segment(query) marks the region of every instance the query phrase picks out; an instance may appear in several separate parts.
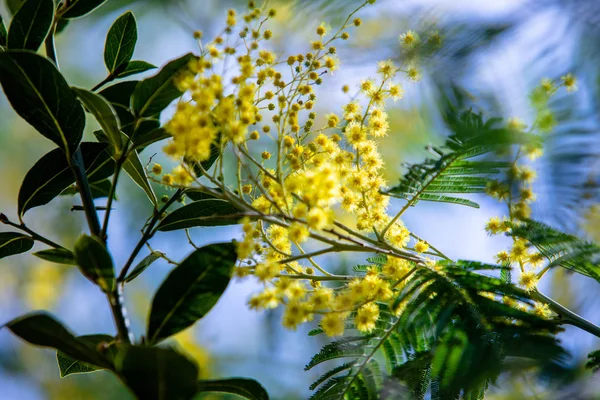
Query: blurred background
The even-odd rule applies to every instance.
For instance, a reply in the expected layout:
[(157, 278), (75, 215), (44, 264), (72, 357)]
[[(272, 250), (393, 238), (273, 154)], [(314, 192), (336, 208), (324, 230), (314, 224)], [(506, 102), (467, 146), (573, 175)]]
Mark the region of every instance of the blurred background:
[[(600, 166), (599, 101), (600, 2), (593, 0), (461, 0), (379, 0), (359, 13), (364, 25), (352, 31), (350, 40), (337, 44), (341, 68), (325, 78), (318, 92), (317, 114), (335, 113), (348, 98), (340, 89), (346, 84), (355, 89), (363, 78), (375, 75), (377, 61), (399, 57), (398, 35), (411, 28), (417, 32), (437, 28), (444, 38), (442, 49), (423, 64), (423, 80), (418, 83), (405, 82), (405, 99), (388, 104), (392, 132), (380, 145), (387, 167), (387, 181), (393, 185), (403, 173), (402, 162), (423, 160), (427, 143), (441, 143), (447, 133), (441, 123), (442, 100), (455, 85), (469, 93), (472, 102), (488, 116), (517, 117), (531, 124), (533, 112), (527, 95), (545, 77), (556, 79), (570, 71), (578, 77), (578, 92), (553, 98), (552, 105), (558, 124), (547, 140), (545, 155), (534, 164), (538, 171), (533, 218), (600, 242), (600, 212), (597, 204)], [(302, 369), (326, 338), (306, 336), (309, 325), (291, 333), (280, 326), (280, 310), (256, 313), (245, 306), (250, 295), (261, 287), (253, 280), (233, 281), (214, 309), (196, 325), (176, 337), (175, 343), (199, 363), (203, 377), (243, 376), (258, 379), (275, 399), (303, 399), (310, 396), (308, 387), (323, 371)], [(56, 40), (60, 65), (70, 84), (90, 88), (105, 77), (103, 50), (106, 34), (113, 21), (126, 10), (134, 11), (138, 23), (139, 37), (134, 58), (158, 65), (189, 51), (199, 52), (193, 32), (201, 29), (208, 40), (223, 28), (227, 8), (245, 9), (246, 0), (111, 0), (87, 17), (71, 21)], [(28, 254), (0, 260), (0, 324), (33, 309), (49, 309), (77, 334), (111, 333), (115, 330), (104, 296), (72, 267), (48, 263)], [(132, 399), (110, 373), (76, 374), (60, 380), (54, 352), (25, 345), (4, 330), (0, 330), (0, 399)], [(452, 258), (493, 262), (493, 255), (509, 245), (509, 239), (487, 237), (483, 226), (489, 217), (505, 214), (505, 206), (483, 196), (475, 199), (483, 206), (479, 209), (450, 205), (420, 203), (403, 218), (409, 229), (428, 240)], [(0, 211), (16, 221), (16, 202), (20, 184), (29, 167), (54, 147), (15, 114), (4, 96), (0, 94)], [(600, 348), (597, 338), (569, 327), (560, 337), (572, 356), (568, 361), (574, 373), (568, 385), (558, 388), (527, 376), (504, 376), (490, 392), (490, 399), (600, 399), (600, 385), (591, 373), (583, 369), (588, 352)], [(336, 28), (361, 1), (349, 0), (279, 1), (268, 3), (279, 11), (270, 27), (275, 35), (271, 44), (277, 51), (302, 52), (314, 37), (314, 29), (323, 21)], [(108, 234), (116, 264), (122, 266), (138, 239), (140, 230), (153, 209), (140, 188), (123, 178)], [(556, 269), (543, 278), (542, 291), (593, 322), (600, 323), (598, 284), (592, 280)], [(73, 197), (61, 197), (26, 214), (28, 226), (69, 247), (86, 224), (82, 212), (68, 210), (79, 201)], [(158, 261), (127, 288), (126, 301), (134, 331), (141, 333), (152, 295), (171, 267), (165, 261)], [(180, 261), (192, 250), (183, 231), (158, 234), (151, 242), (153, 247)], [(192, 230), (192, 239), (200, 245), (242, 236), (236, 226)], [(323, 262), (341, 271), (365, 260), (335, 257)], [(141, 153), (143, 163), (156, 153), (154, 160), (169, 165), (156, 144)], [(5, 22), (18, 0), (9, 0), (0, 7)], [(93, 122), (88, 118), (87, 139), (92, 141)], [(158, 196), (166, 192), (155, 186)], [(392, 200), (392, 212), (399, 206)]]

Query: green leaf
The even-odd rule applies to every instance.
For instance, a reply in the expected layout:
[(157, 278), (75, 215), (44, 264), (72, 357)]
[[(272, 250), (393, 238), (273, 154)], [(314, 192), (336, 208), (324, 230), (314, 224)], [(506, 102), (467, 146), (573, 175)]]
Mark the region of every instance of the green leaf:
[(103, 4), (107, 0), (71, 0), (69, 3), (69, 7), (62, 11), (62, 17), (68, 19), (81, 17), (91, 12)]
[(132, 109), (137, 117), (148, 117), (159, 113), (165, 108), (174, 100), (183, 94), (174, 84), (174, 78), (180, 74), (188, 71), (188, 65), (191, 60), (195, 58), (194, 54), (189, 53), (168, 63), (155, 75), (141, 81), (136, 87), (132, 97)]
[(115, 282), (113, 261), (103, 242), (98, 238), (83, 234), (75, 241), (74, 252), (75, 258), (80, 269), (84, 276), (97, 285), (105, 292), (113, 290)]
[(160, 258), (164, 254), (156, 251), (154, 251), (140, 261), (125, 279), (125, 282), (130, 282), (138, 276), (154, 262)]
[(37, 257), (51, 262), (62, 264), (73, 265), (77, 265), (74, 254), (69, 250), (62, 248), (56, 249), (48, 249), (33, 253), (32, 254)]
[(107, 87), (100, 91), (99, 94), (114, 105), (119, 105), (127, 109), (129, 108), (130, 104), (130, 100), (133, 93), (139, 81), (134, 80), (132, 81), (126, 81), (117, 83), (113, 85)]
[(7, 33), (6, 28), (3, 21), (1, 14), (0, 16), (0, 46), (6, 46), (7, 42)]
[(484, 121), (482, 115), (471, 110), (459, 112), (450, 105), (445, 116), (445, 121), (452, 133), (441, 148), (428, 146), (428, 150), (434, 155), (421, 163), (409, 165), (408, 171), (403, 177), (398, 185), (390, 189), (386, 194), (408, 200), (408, 205), (415, 205), (419, 200), (456, 204), (479, 208), (479, 204), (467, 199), (446, 194), (457, 194), (484, 193), (492, 175), (499, 174), (511, 166), (508, 161), (467, 160), (488, 153), (506, 152), (512, 145), (535, 142), (540, 139), (534, 135), (522, 133), (518, 135), (498, 124), (499, 120), (494, 118)]
[[(193, 201), (197, 201), (211, 199), (217, 199), (216, 197), (211, 194), (207, 193), (200, 189), (190, 188), (192, 189), (186, 189), (185, 191), (185, 195), (191, 199)], [(220, 188), (212, 188), (215, 190), (220, 191)]]
[(119, 121), (116, 112), (109, 102), (101, 96), (90, 91), (82, 88), (73, 87), (72, 89), (77, 95), (84, 105), (94, 116), (100, 125), (103, 131), (107, 136), (115, 147), (116, 151), (119, 152), (122, 148), (121, 134)]
[(194, 227), (203, 226), (219, 226), (237, 224), (244, 215), (239, 209), (227, 201), (218, 199), (207, 199), (190, 203), (168, 214), (160, 223), (157, 228), (159, 231), (169, 231)]
[(118, 73), (118, 78), (123, 78), (132, 75), (140, 73), (153, 69), (158, 68), (155, 66), (147, 62), (143, 61), (134, 60), (129, 62), (126, 67), (122, 72)]
[(27, 0), (14, 16), (11, 22), (8, 34), (7, 45), (8, 49), (24, 49), (37, 51), (49, 32), (54, 19), (54, 4), (53, 0)]
[[(61, 379), (72, 374), (87, 373), (96, 371), (105, 368), (84, 362), (71, 357), (59, 350), (56, 355)], [(114, 342), (115, 339), (112, 336), (103, 334), (95, 334), (93, 335), (85, 335), (77, 337), (78, 340), (93, 348), (97, 349), (100, 344), (104, 343), (108, 344)], [(111, 361), (114, 357), (115, 353), (114, 347), (108, 347), (113, 351), (107, 350), (105, 354)]]
[[(18, 213), (22, 217), (29, 209), (46, 204), (59, 195), (76, 181), (70, 169), (63, 150), (55, 149), (42, 157), (27, 173), (21, 186), (18, 197)], [(103, 179), (110, 175), (114, 169), (114, 164), (107, 150), (108, 145), (101, 143), (85, 142), (81, 144), (82, 155), (88, 176), (97, 180)]]
[(114, 22), (109, 31), (106, 38), (104, 53), (104, 59), (106, 67), (111, 75), (116, 76), (127, 67), (127, 65), (131, 59), (134, 51), (137, 39), (137, 27), (134, 15), (128, 10)]
[(15, 15), (24, 2), (26, 0), (6, 0), (5, 2), (11, 15)]
[(100, 353), (93, 347), (78, 339), (59, 322), (46, 312), (33, 312), (12, 320), (5, 325), (11, 331), (22, 339), (34, 345), (53, 348), (62, 352), (72, 358), (103, 368), (112, 369), (112, 364), (104, 355)]
[(153, 189), (149, 182), (147, 174), (145, 169), (140, 160), (138, 153), (134, 149), (123, 164), (123, 168), (126, 172), (139, 187), (143, 189), (150, 201), (155, 205), (157, 204), (157, 199)]
[(233, 394), (252, 400), (268, 400), (269, 398), (268, 393), (260, 383), (252, 379), (242, 378), (227, 378), (229, 379), (207, 380), (202, 380), (198, 382), (198, 392), (219, 392)]
[(148, 321), (147, 338), (149, 343), (154, 344), (190, 326), (205, 315), (216, 303), (227, 287), (237, 258), (234, 243), (222, 243), (205, 246), (195, 251), (172, 271), (163, 282), (154, 296)]
[(10, 51), (0, 53), (0, 82), (9, 101), (16, 112), (44, 136), (58, 145), (65, 153), (69, 161), (81, 140), (85, 123), (85, 115), (82, 107), (67, 83), (53, 63), (44, 57), (28, 51)]
[[(112, 186), (112, 182), (108, 178), (103, 180), (89, 183), (90, 188), (93, 199), (108, 197), (110, 193), (110, 190)], [(113, 199), (117, 200), (116, 193), (117, 192), (113, 192)]]
[(124, 382), (139, 399), (150, 400), (183, 400), (192, 399), (197, 391), (196, 384), (198, 373), (198, 368), (194, 363), (172, 349), (130, 346), (123, 349), (117, 356), (115, 360), (116, 371)]
[(131, 136), (135, 122), (133, 114), (129, 110), (131, 96), (136, 86), (139, 81), (125, 81), (107, 87), (98, 93), (109, 101), (114, 107), (121, 124), (122, 131), (128, 135)]
[(20, 233), (12, 232), (0, 232), (0, 259), (9, 256), (26, 252), (32, 248), (34, 244), (34, 240), (29, 236)]
[(154, 143), (171, 137), (171, 135), (166, 132), (164, 128), (157, 128), (149, 131), (140, 133), (138, 129), (133, 139), (133, 144), (135, 148), (141, 151), (146, 147)]

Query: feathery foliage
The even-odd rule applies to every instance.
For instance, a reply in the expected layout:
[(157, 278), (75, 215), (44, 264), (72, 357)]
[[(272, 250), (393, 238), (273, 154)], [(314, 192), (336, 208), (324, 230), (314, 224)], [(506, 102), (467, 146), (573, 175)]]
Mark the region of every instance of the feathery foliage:
[(482, 156), (491, 153), (502, 154), (512, 145), (540, 139), (533, 135), (513, 132), (500, 124), (501, 119), (495, 118), (484, 120), (481, 113), (476, 113), (470, 109), (461, 112), (449, 103), (444, 116), (445, 124), (452, 132), (442, 147), (428, 146), (427, 150), (434, 155), (421, 163), (409, 165), (408, 171), (398, 185), (388, 190), (386, 194), (409, 200), (406, 207), (416, 204), (419, 200), (451, 203), (480, 208), (477, 203), (466, 198), (453, 196), (456, 194), (484, 193), (491, 176), (498, 174), (510, 167), (510, 163), (506, 161), (498, 161), (498, 157), (491, 161)]
[(510, 235), (528, 240), (529, 245), (534, 247), (550, 261), (548, 265), (551, 268), (560, 266), (592, 278), (600, 283), (600, 246), (575, 236), (560, 231), (538, 221), (528, 220), (526, 222), (513, 227)]
[[(378, 360), (383, 358), (388, 374), (405, 383), (414, 399), (423, 399), (429, 389), (434, 399), (454, 399), (462, 393), (467, 398), (476, 399), (499, 374), (509, 368), (506, 362), (511, 357), (511, 369), (520, 364), (515, 360), (535, 360), (538, 364), (559, 368), (566, 353), (559, 345), (554, 335), (559, 330), (556, 323), (536, 316), (526, 310), (535, 304), (528, 293), (497, 278), (483, 274), (497, 272), (504, 268), (475, 262), (444, 262), (439, 270), (425, 267), (416, 268), (410, 280), (392, 304), (380, 304), (382, 316), (375, 330), (365, 336), (350, 336), (328, 344), (305, 366), (308, 370), (326, 361), (337, 359), (351, 359), (326, 373), (312, 385), (312, 389), (319, 388), (311, 399), (363, 399), (377, 398), (384, 382)], [(522, 309), (509, 306), (515, 303), (522, 305)]]

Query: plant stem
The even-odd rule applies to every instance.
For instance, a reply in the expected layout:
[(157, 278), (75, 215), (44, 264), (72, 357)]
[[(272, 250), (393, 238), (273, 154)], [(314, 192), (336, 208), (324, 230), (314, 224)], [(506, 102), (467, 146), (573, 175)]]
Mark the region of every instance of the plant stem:
[(108, 195), (107, 205), (103, 223), (100, 236), (102, 239), (106, 241), (106, 237), (113, 199), (115, 194), (119, 176), (123, 163), (125, 159), (123, 154), (116, 160), (115, 169), (110, 189)]
[(129, 324), (126, 314), (126, 310), (123, 304), (123, 290), (122, 286), (117, 284), (113, 292), (107, 293), (107, 297), (110, 304), (113, 317), (116, 327), (117, 327), (118, 337), (122, 342), (128, 344), (132, 343), (134, 339), (130, 333)]
[(52, 60), (57, 68), (59, 67), (55, 50), (54, 35), (56, 26), (56, 22), (55, 24), (54, 20), (51, 26), (50, 31), (44, 43), (46, 52), (46, 56), (51, 60)]
[(4, 214), (0, 214), (0, 222), (7, 225), (12, 226), (25, 232), (29, 234), (33, 239), (46, 244), (54, 248), (59, 249), (64, 249), (64, 247), (44, 237), (27, 227), (24, 223), (18, 224), (9, 220)]
[(77, 185), (80, 195), (90, 231), (92, 235), (97, 236), (102, 239), (100, 223), (96, 211), (91, 192), (85, 171), (85, 168), (80, 147), (74, 152), (71, 168), (76, 180)]
[(114, 80), (116, 78), (114, 77), (111, 72), (105, 79), (94, 86), (94, 87), (90, 90), (95, 92), (96, 91), (106, 84)]
[(563, 322), (577, 327), (600, 338), (600, 327), (573, 312), (554, 300), (546, 296), (537, 290), (531, 292), (532, 297), (541, 302), (547, 303), (550, 309), (560, 315)]
[(284, 277), (292, 279), (301, 279), (317, 281), (349, 281), (355, 278), (352, 276), (330, 275), (332, 276), (319, 276), (304, 274), (281, 274), (276, 277)]
[(121, 271), (117, 279), (118, 284), (124, 282), (126, 276), (128, 271), (139, 252), (150, 238), (151, 239), (155, 232), (154, 227), (159, 220), (161, 216), (168, 208), (171, 205), (182, 195), (184, 189), (178, 189), (174, 194), (160, 210), (154, 212), (153, 216), (149, 223), (146, 227), (141, 237)]

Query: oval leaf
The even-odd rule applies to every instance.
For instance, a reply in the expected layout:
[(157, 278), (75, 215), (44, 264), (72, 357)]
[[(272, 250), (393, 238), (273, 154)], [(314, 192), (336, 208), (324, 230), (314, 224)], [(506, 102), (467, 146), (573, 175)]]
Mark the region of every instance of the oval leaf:
[[(185, 195), (191, 199), (193, 201), (198, 201), (210, 199), (217, 199), (216, 197), (211, 194), (205, 192), (201, 189), (198, 189), (193, 188), (189, 189), (185, 189)], [(211, 188), (214, 190), (221, 191), (221, 189), (219, 188)]]
[[(100, 369), (105, 369), (102, 367), (87, 363), (73, 358), (59, 350), (56, 355), (60, 373), (60, 377), (63, 378), (71, 374), (86, 373), (93, 372)], [(77, 337), (78, 340), (93, 348), (98, 348), (97, 346), (102, 343), (111, 343), (115, 340), (112, 336), (103, 334), (96, 334), (92, 335), (85, 335)], [(106, 357), (112, 360), (116, 354), (116, 351), (114, 347), (109, 347), (104, 354)]]
[(37, 257), (51, 262), (62, 264), (73, 265), (77, 265), (73, 252), (69, 250), (62, 248), (56, 249), (48, 249), (33, 253), (32, 254)]
[(30, 343), (35, 345), (54, 348), (75, 359), (83, 361), (87, 363), (105, 368), (112, 369), (112, 364), (107, 358), (85, 342), (79, 340), (60, 323), (47, 313), (43, 312), (34, 312), (23, 316), (8, 322), (5, 326), (22, 339)]
[(124, 163), (123, 168), (125, 171), (139, 187), (143, 189), (150, 201), (155, 205), (157, 204), (157, 199), (153, 189), (149, 182), (147, 174), (145, 169), (140, 160), (138, 153), (134, 149), (130, 154)]
[(9, 256), (26, 252), (32, 248), (34, 244), (34, 240), (29, 236), (20, 233), (12, 232), (0, 232), (0, 259)]
[(139, 129), (144, 127), (142, 126), (136, 130), (136, 134), (133, 140), (133, 147), (142, 151), (146, 147), (154, 143), (171, 137), (171, 135), (166, 132), (164, 128), (156, 128), (145, 132), (141, 129)]
[[(43, 156), (27, 173), (20, 188), (18, 199), (18, 212), (21, 217), (26, 211), (32, 208), (46, 204), (59, 195), (76, 181), (70, 169), (63, 150), (55, 149)], [(104, 179), (111, 174), (114, 169), (114, 164), (107, 150), (108, 146), (102, 143), (84, 142), (81, 146), (82, 155), (88, 176), (96, 180)]]
[(162, 220), (157, 229), (161, 231), (169, 231), (194, 227), (203, 226), (218, 226), (238, 224), (240, 220), (245, 214), (229, 202), (219, 199), (206, 199), (193, 202), (177, 209), (169, 214)]
[(135, 60), (129, 62), (124, 70), (118, 74), (118, 78), (123, 78), (131, 75), (141, 73), (153, 69), (158, 68), (152, 64), (148, 63), (144, 61), (139, 61)]
[(161, 112), (165, 108), (174, 100), (183, 94), (174, 84), (174, 78), (188, 69), (188, 65), (191, 60), (195, 58), (194, 54), (189, 53), (168, 63), (155, 75), (141, 81), (136, 87), (132, 97), (132, 109), (137, 117), (149, 117)]
[(66, 153), (68, 161), (81, 140), (85, 122), (85, 117), (83, 108), (66, 82), (53, 63), (44, 57), (27, 51), (0, 52), (0, 82), (9, 101), (16, 112), (44, 136), (57, 144)]
[(91, 12), (103, 4), (107, 0), (71, 0), (68, 7), (61, 11), (63, 18), (68, 18), (68, 19), (81, 17)]
[(8, 33), (7, 45), (9, 49), (25, 49), (37, 51), (49, 32), (54, 19), (54, 4), (53, 0), (27, 0), (20, 8), (13, 18)]
[(120, 82), (105, 88), (98, 93), (102, 96), (107, 100), (114, 105), (119, 105), (127, 109), (129, 108), (130, 102), (131, 97), (139, 81), (134, 80), (132, 81), (128, 81)]
[(237, 258), (234, 243), (223, 243), (205, 246), (195, 251), (172, 271), (163, 282), (154, 297), (148, 322), (147, 338), (149, 343), (154, 344), (190, 326), (205, 315), (216, 303), (228, 285)]
[(99, 286), (105, 293), (113, 290), (115, 282), (113, 261), (110, 254), (100, 239), (83, 234), (75, 241), (74, 253), (77, 263), (82, 273), (90, 280)]
[(123, 381), (139, 399), (152, 400), (172, 399), (177, 400), (193, 399), (197, 391), (196, 384), (198, 369), (196, 365), (184, 356), (171, 349), (130, 346), (120, 351), (115, 360), (116, 371)]
[(101, 96), (85, 89), (73, 87), (72, 89), (77, 95), (87, 109), (92, 113), (104, 132), (118, 151), (120, 151), (122, 147), (120, 127), (118, 118), (116, 112), (109, 102)]
[(252, 400), (268, 400), (269, 398), (268, 393), (260, 383), (253, 379), (241, 378), (228, 378), (230, 379), (208, 380), (202, 380), (198, 382), (198, 392), (219, 392), (233, 394)]
[(125, 279), (125, 282), (130, 282), (138, 276), (154, 262), (160, 258), (160, 256), (165, 254), (155, 251), (150, 254), (141, 260)]
[(118, 75), (119, 71), (124, 70), (131, 59), (133, 54), (137, 39), (137, 27), (134, 15), (129, 10), (114, 22), (107, 35), (104, 52), (104, 58), (105, 64), (110, 74), (114, 76)]

